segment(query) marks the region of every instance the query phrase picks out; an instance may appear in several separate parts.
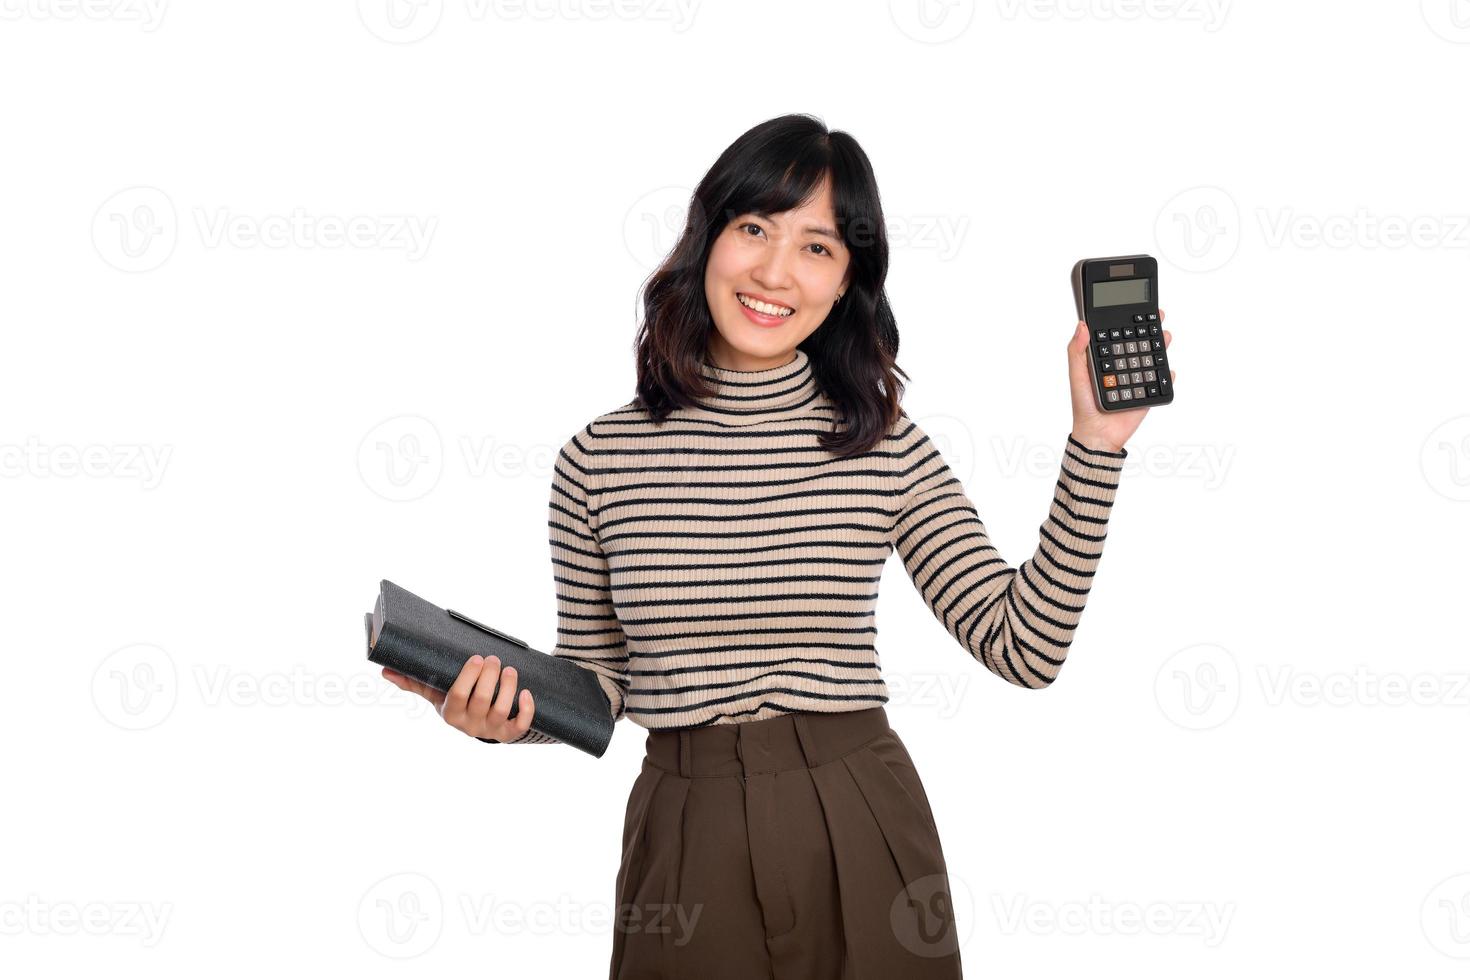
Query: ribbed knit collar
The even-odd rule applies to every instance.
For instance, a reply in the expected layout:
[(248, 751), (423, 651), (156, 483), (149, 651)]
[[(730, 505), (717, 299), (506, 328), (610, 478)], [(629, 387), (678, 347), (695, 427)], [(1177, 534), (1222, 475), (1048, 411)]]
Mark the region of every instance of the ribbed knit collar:
[(758, 371), (741, 371), (719, 368), (706, 361), (701, 366), (702, 373), (715, 386), (713, 396), (698, 401), (704, 409), (721, 416), (755, 416), (801, 408), (816, 401), (820, 396), (807, 353), (798, 348), (795, 352), (795, 359), (782, 366)]

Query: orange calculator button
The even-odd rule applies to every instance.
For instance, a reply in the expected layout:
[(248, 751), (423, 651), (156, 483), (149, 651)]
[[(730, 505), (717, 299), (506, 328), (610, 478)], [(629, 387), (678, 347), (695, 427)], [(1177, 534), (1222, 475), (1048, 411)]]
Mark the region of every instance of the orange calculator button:
[(1113, 388), (1117, 386), (1117, 377), (1113, 374), (1103, 375), (1102, 382), (1104, 388)]

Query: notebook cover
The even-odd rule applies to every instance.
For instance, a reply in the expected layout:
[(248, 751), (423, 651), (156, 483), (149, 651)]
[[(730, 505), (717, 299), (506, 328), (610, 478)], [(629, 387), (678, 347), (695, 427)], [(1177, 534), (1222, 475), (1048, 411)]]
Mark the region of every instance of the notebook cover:
[[(450, 687), (467, 660), (473, 655), (498, 656), (503, 666), (516, 667), (520, 687), (530, 689), (536, 700), (532, 729), (600, 758), (610, 742), (613, 726), (610, 703), (593, 672), (569, 660), (538, 651), (489, 627), (466, 621), (387, 580), (382, 580), (374, 610), (364, 616), (369, 660), (444, 692)], [(513, 702), (509, 717), (519, 716), (519, 699)]]

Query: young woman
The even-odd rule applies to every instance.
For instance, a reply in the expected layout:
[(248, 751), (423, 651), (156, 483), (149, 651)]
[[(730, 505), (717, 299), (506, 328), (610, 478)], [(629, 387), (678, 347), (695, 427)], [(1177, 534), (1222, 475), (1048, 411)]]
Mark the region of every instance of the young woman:
[[(625, 809), (611, 978), (959, 978), (958, 941), (936, 821), (913, 761), (887, 720), (874, 617), (880, 572), (894, 550), (941, 624), (968, 653), (1009, 683), (1037, 689), (1054, 681), (1073, 638), (1099, 558), (1128, 440), (1148, 410), (1099, 413), (1088, 380), (1085, 325), (1078, 323), (1068, 347), (1072, 424), (1049, 516), (1034, 556), (1013, 568), (998, 554), (964, 489), (929, 438), (900, 408), (899, 334), (883, 288), (889, 259), (881, 204), (869, 160), (854, 140), (808, 116), (788, 115), (757, 125), (726, 149), (695, 190), (683, 236), (645, 288), (645, 317), (637, 339), (637, 398), (584, 426), (562, 449), (551, 481), (550, 538), (560, 611), (556, 653), (596, 673), (613, 713), (648, 729), (646, 755)], [(525, 744), (554, 741), (531, 731), (535, 692), (516, 689), (513, 669), (493, 702), (500, 664), (476, 658), (444, 695), (387, 671), (389, 679), (434, 701), (449, 724), (484, 741)]]

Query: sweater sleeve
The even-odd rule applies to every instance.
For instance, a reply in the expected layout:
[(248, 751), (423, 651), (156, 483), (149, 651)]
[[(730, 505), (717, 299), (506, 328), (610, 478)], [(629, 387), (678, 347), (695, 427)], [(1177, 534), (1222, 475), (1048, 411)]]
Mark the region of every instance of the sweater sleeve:
[(1103, 549), (1109, 516), (1127, 452), (1088, 450), (1069, 433), (1049, 514), (1040, 527), (1040, 543), (1034, 554), (1015, 569), (994, 548), (971, 500), (927, 435), (905, 415), (900, 421), (899, 486), (900, 507), (890, 538), (916, 588), (954, 639), (989, 670), (1016, 686), (1039, 689), (1055, 681), (1074, 635)]
[[(628, 683), (628, 657), (625, 637), (612, 603), (608, 564), (589, 522), (591, 471), (590, 455), (581, 441), (590, 437), (590, 425), (563, 446), (554, 464), (549, 503), (549, 539), (558, 610), (558, 642), (550, 654), (565, 658), (594, 673), (607, 698), (614, 723), (624, 715)], [(503, 744), (560, 744), (558, 740), (529, 728), (521, 737)]]

